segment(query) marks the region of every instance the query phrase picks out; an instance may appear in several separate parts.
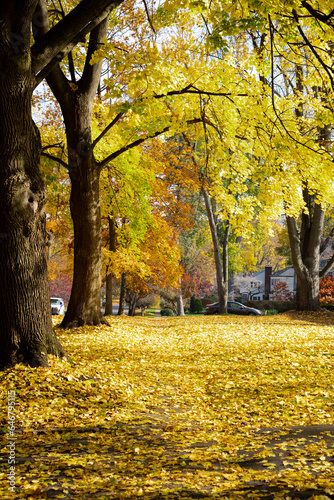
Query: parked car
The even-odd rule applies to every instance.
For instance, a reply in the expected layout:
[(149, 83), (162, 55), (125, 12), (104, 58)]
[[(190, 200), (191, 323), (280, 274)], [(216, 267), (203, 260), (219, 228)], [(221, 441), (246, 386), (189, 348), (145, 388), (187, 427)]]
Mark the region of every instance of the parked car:
[(65, 313), (65, 309), (64, 300), (61, 298), (55, 298), (53, 297), (50, 299), (51, 303), (51, 310), (52, 314), (59, 315), (64, 315)]
[[(250, 315), (263, 315), (262, 311), (259, 310), (255, 308), (251, 308), (244, 305), (238, 302), (227, 302), (227, 311), (229, 314)], [(206, 307), (204, 314), (208, 315), (209, 314), (217, 314), (219, 309), (219, 303), (217, 302), (212, 304), (211, 304)]]

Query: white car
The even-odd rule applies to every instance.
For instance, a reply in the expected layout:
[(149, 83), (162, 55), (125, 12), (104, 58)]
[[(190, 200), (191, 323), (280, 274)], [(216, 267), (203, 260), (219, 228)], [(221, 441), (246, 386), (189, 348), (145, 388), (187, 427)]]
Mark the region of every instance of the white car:
[(51, 303), (51, 310), (52, 314), (60, 315), (64, 315), (65, 313), (65, 309), (64, 300), (61, 298), (52, 298), (50, 299)]

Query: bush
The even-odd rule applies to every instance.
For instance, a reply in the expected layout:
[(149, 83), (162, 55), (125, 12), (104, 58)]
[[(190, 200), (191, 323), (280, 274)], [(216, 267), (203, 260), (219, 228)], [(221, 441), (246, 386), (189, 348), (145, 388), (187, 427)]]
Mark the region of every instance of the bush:
[(322, 305), (322, 308), (331, 312), (334, 312), (334, 305), (332, 304), (324, 304), (326, 305)]
[(268, 309), (270, 310), (266, 310), (265, 313), (267, 315), (273, 315), (278, 314), (278, 311), (274, 309)]
[(166, 308), (164, 308), (160, 310), (160, 315), (163, 316), (173, 316), (175, 315), (172, 309)]
[(190, 303), (190, 312), (194, 314), (198, 313), (202, 313), (204, 309), (203, 306), (201, 299), (197, 298), (193, 295), (191, 298)]
[(249, 301), (244, 304), (250, 307), (259, 309), (263, 311), (275, 310), (279, 313), (283, 313), (292, 310), (296, 309), (296, 301), (276, 300), (262, 300), (260, 301)]

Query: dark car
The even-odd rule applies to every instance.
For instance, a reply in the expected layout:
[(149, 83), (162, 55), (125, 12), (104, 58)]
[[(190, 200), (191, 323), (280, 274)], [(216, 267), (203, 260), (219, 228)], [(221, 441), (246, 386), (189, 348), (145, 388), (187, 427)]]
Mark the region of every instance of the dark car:
[[(237, 302), (227, 302), (227, 311), (229, 314), (250, 315), (262, 315), (263, 313), (259, 310), (255, 308), (251, 308)], [(204, 314), (208, 315), (209, 314), (217, 314), (219, 309), (219, 303), (217, 302), (212, 304), (211, 304), (206, 307)]]

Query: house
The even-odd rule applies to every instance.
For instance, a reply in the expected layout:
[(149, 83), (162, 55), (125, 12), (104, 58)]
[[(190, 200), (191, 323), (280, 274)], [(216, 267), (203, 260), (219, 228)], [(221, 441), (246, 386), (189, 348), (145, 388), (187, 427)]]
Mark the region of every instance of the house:
[(239, 283), (238, 284), (240, 292), (242, 302), (245, 302), (249, 300), (263, 300), (267, 298), (269, 294), (270, 288), (270, 278), (272, 271), (272, 266), (266, 266), (265, 268), (252, 274), (252, 275), (241, 278), (238, 279)]
[[(279, 281), (286, 283), (288, 288), (291, 293), (293, 298), (295, 299), (297, 287), (297, 277), (295, 272), (293, 266), (290, 266), (278, 271), (272, 273), (272, 266), (266, 266), (265, 268), (248, 276), (234, 278), (234, 289), (236, 289), (239, 296), (239, 300), (242, 302), (246, 302), (249, 300), (266, 300), (272, 298), (275, 284)], [(324, 268), (328, 261), (326, 259), (322, 259), (320, 263), (320, 270)], [(331, 271), (325, 276), (333, 275), (333, 271)]]
[[(297, 286), (297, 277), (295, 272), (293, 266), (290, 266), (286, 268), (275, 272), (271, 274), (270, 279), (270, 293), (272, 294), (274, 289), (274, 285), (279, 281), (286, 283), (289, 290), (294, 298), (296, 296)], [(325, 259), (320, 260), (320, 270), (324, 268), (328, 261)], [(326, 276), (332, 276), (334, 272), (331, 271), (326, 274)]]

